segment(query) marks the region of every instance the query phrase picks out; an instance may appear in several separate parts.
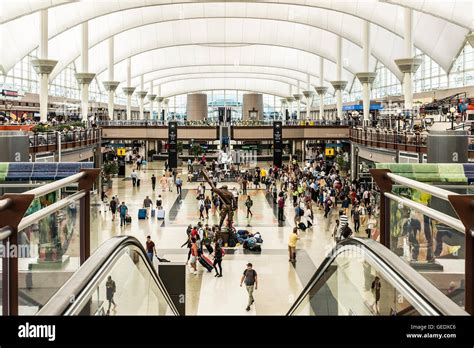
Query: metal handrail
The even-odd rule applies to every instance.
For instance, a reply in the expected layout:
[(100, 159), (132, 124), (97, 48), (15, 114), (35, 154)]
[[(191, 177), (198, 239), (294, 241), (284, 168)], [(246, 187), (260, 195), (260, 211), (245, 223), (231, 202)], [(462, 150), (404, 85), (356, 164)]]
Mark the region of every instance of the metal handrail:
[(406, 198), (398, 196), (394, 194), (386, 192), (384, 195), (389, 198), (408, 207), (416, 210), (456, 230), (464, 234), (465, 232), (465, 227), (461, 221), (441, 212), (426, 206), (420, 203), (418, 203)]
[(326, 257), (316, 271), (309, 282), (288, 311), (286, 315), (292, 315), (297, 308), (318, 282), (322, 280), (325, 273), (331, 263), (348, 247), (358, 247), (367, 252), (375, 256), (374, 260), (384, 265), (383, 269), (387, 272), (395, 274), (400, 281), (404, 281), (408, 291), (412, 291), (417, 298), (421, 298), (441, 315), (467, 315), (467, 313), (445, 295), (429, 281), (389, 249), (374, 240), (362, 238), (348, 238), (338, 243)]
[(1, 211), (8, 208), (12, 202), (11, 198), (8, 198), (0, 200), (0, 211)]
[(82, 190), (70, 196), (52, 204), (28, 216), (23, 218), (18, 226), (18, 232), (36, 223), (40, 220), (46, 217), (67, 206), (73, 202), (83, 198), (86, 194), (85, 190)]
[(417, 189), (430, 194), (446, 201), (448, 201), (448, 196), (453, 195), (458, 195), (457, 193), (446, 190), (430, 185), (420, 182), (395, 174), (391, 173), (387, 173), (387, 176), (395, 182), (411, 188)]
[(11, 227), (9, 226), (5, 226), (1, 228), (0, 229), (0, 241), (4, 240), (11, 236), (12, 232), (13, 232)]
[(43, 196), (49, 193), (60, 189), (68, 185), (76, 182), (83, 178), (87, 174), (84, 172), (80, 172), (65, 178), (59, 180), (28, 191), (23, 194), (28, 194), (33, 195), (37, 197)]
[[(36, 315), (74, 315), (74, 312), (84, 299), (90, 294), (91, 290), (96, 290), (92, 283), (105, 274), (103, 270), (108, 270), (122, 250), (127, 247), (131, 246), (138, 249), (141, 254), (152, 277), (158, 285), (174, 314), (179, 315), (177, 310), (160, 278), (156, 269), (149, 260), (142, 245), (135, 237), (129, 236), (115, 236), (102, 243), (97, 249), (86, 261), (49, 300), (39, 311)], [(71, 302), (71, 296), (76, 300)]]

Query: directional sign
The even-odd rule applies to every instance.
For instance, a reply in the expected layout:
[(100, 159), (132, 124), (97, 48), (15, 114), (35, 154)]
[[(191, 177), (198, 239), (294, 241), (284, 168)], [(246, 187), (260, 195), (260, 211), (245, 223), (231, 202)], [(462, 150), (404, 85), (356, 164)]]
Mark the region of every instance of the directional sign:
[(126, 153), (126, 149), (124, 148), (118, 148), (117, 151), (117, 156), (125, 156)]
[(325, 151), (325, 155), (330, 157), (334, 156), (334, 152), (335, 152), (334, 148), (326, 148)]

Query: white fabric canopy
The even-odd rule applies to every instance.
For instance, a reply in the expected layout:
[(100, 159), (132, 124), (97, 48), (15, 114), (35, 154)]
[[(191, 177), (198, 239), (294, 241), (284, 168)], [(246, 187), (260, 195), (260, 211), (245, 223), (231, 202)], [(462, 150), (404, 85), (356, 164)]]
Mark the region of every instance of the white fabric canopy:
[[(39, 45), (39, 10), (49, 9), (49, 58), (60, 61), (50, 77), (52, 79), (73, 60), (79, 63), (81, 23), (89, 20), (90, 71), (100, 74), (99, 81), (106, 75), (101, 74), (107, 67), (107, 38), (115, 36), (115, 60), (118, 80), (123, 81), (122, 60), (132, 56), (132, 74), (149, 73), (163, 68), (167, 63), (160, 60), (145, 61), (151, 57), (171, 59), (174, 67), (220, 64), (236, 65), (231, 60), (245, 61), (247, 66), (282, 68), (317, 76), (318, 56), (325, 58), (326, 80), (335, 80), (334, 66), (337, 36), (343, 37), (343, 79), (351, 81), (355, 73), (363, 71), (362, 56), (362, 33), (365, 19), (371, 23), (372, 55), (369, 68), (373, 70), (376, 59), (385, 65), (401, 80), (402, 76), (393, 59), (403, 58), (403, 23), (404, 7), (414, 8), (414, 44), (447, 71), (464, 44), (466, 36), (474, 25), (473, 0), (294, 0), (234, 1), (230, 2), (179, 0), (94, 0), (73, 1), (57, 0), (2, 0), (0, 4), (0, 38), (1, 42), (0, 65), (4, 71), (10, 70), (19, 60)], [(166, 58), (158, 52), (166, 50)], [(246, 48), (237, 51), (235, 45)], [(192, 55), (183, 57), (181, 53)]]

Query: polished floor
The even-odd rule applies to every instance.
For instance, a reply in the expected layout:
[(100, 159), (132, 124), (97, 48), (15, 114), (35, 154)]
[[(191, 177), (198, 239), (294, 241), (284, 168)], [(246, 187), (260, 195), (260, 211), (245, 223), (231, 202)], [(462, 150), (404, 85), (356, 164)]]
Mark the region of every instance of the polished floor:
[[(264, 189), (248, 191), (255, 203), (252, 208), (254, 216), (247, 220), (244, 204), (245, 197), (239, 197), (239, 209), (235, 220), (237, 229), (247, 229), (252, 232), (260, 232), (264, 241), (261, 254), (244, 252), (241, 246), (226, 254), (223, 261), (223, 278), (216, 278), (201, 267), (197, 276), (187, 273), (187, 294), (186, 311), (188, 315), (281, 315), (287, 311), (323, 259), (325, 254), (334, 244), (331, 235), (335, 219), (324, 219), (320, 210), (315, 210), (315, 223), (313, 228), (299, 234), (297, 263), (293, 266), (288, 260), (287, 243), (294, 224), (294, 210), (288, 202), (285, 212), (286, 222), (279, 225), (273, 203), (267, 197)], [(144, 243), (148, 234), (155, 243), (159, 255), (171, 261), (186, 261), (188, 249), (179, 247), (186, 241), (186, 228), (189, 223), (195, 224), (198, 220), (199, 216), (196, 194), (197, 183), (184, 183), (181, 201), (173, 185), (171, 193), (168, 189), (163, 191), (160, 185), (153, 192), (150, 178), (152, 174), (160, 178), (163, 172), (162, 163), (154, 162), (139, 172), (141, 187), (133, 187), (130, 178), (114, 178), (112, 188), (107, 194), (109, 198), (115, 195), (128, 206), (132, 221), (130, 225), (121, 228), (118, 218), (113, 222), (111, 214), (101, 203), (96, 203), (92, 209), (92, 250), (112, 236), (125, 234), (134, 236)], [(239, 286), (240, 278), (247, 262), (252, 262), (259, 276), (259, 287), (255, 294), (255, 303), (250, 312), (245, 311), (247, 296), (245, 288)], [(155, 219), (138, 220), (137, 215), (147, 194), (155, 203), (158, 194), (162, 196), (166, 217), (164, 221)], [(210, 214), (209, 224), (218, 222), (218, 214)], [(127, 170), (128, 177), (132, 169), (130, 165)], [(230, 182), (229, 187), (238, 185)], [(182, 174), (184, 181), (187, 175)]]

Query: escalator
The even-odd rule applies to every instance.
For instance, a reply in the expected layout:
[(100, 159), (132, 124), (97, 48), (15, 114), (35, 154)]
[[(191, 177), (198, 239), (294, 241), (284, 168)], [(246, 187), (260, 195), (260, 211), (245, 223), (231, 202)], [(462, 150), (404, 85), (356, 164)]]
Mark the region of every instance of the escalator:
[(303, 291), (286, 314), (291, 316), (300, 315), (318, 316), (357, 315), (415, 316), (422, 315), (467, 315), (467, 313), (403, 260), (384, 246), (370, 239), (352, 238), (343, 241), (336, 245), (332, 251), (323, 261)]
[[(84, 315), (88, 316), (95, 315), (179, 315), (177, 310), (156, 271), (148, 259), (144, 249), (136, 238), (128, 236), (118, 236), (110, 239), (102, 244), (58, 291), (40, 310), (36, 315)], [(111, 290), (111, 279), (115, 284), (115, 293)], [(113, 302), (108, 300), (113, 292)], [(107, 281), (109, 286), (107, 291)]]

